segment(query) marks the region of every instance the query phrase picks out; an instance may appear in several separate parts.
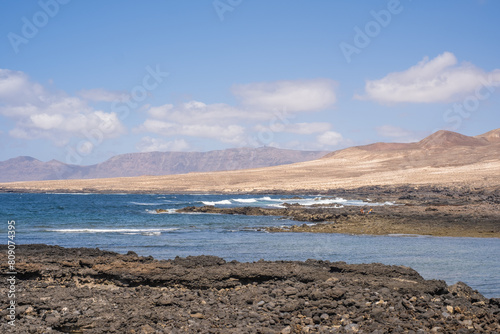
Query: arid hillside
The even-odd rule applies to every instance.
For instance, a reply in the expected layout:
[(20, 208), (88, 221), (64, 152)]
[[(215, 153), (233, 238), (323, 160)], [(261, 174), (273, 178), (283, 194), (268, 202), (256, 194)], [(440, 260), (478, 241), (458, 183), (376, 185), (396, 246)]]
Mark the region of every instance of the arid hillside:
[(350, 148), (330, 153), (321, 159), (287, 165), (243, 170), (175, 175), (101, 179), (6, 183), (0, 184), (0, 191), (73, 192), (134, 192), (169, 193), (186, 192), (190, 193), (205, 192), (275, 192), (326, 191), (331, 189), (381, 185), (437, 185), (482, 187), (487, 188), (500, 186), (500, 128), (481, 135), (471, 137), (448, 131), (439, 131), (416, 143), (401, 144), (395, 143), (380, 143)]

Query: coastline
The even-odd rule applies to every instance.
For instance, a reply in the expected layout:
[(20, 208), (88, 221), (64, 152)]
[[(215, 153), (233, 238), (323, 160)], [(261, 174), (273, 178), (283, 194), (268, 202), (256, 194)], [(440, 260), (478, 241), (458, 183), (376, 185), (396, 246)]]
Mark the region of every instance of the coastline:
[[(400, 186), (369, 186), (341, 189), (330, 189), (326, 191), (306, 190), (295, 192), (281, 190), (266, 192), (256, 190), (245, 194), (263, 195), (312, 196), (331, 198), (337, 197), (349, 200), (363, 200), (370, 203), (392, 203), (396, 205), (350, 206), (345, 207), (322, 205), (313, 205), (307, 206), (291, 205), (281, 208), (261, 208), (249, 207), (245, 208), (203, 207), (190, 207), (178, 210), (188, 212), (200, 212), (226, 214), (255, 215), (269, 215), (282, 217), (310, 224), (298, 223), (291, 226), (267, 228), (268, 232), (298, 232), (385, 235), (394, 234), (486, 238), (500, 238), (500, 187), (476, 188), (463, 185), (458, 186), (436, 185), (417, 186), (413, 185), (404, 185)], [(216, 191), (202, 193), (222, 194)], [(151, 194), (148, 192), (136, 192), (140, 194)], [(229, 196), (235, 193), (222, 193)], [(106, 194), (114, 194), (106, 192), (96, 192)], [(373, 213), (367, 214), (371, 208)], [(365, 214), (360, 214), (362, 208)], [(84, 192), (89, 194), (94, 192)]]
[[(167, 332), (246, 333), (258, 332), (271, 333), (372, 332), (376, 330), (383, 332), (417, 330), (453, 333), (491, 332), (500, 330), (500, 298), (487, 299), (463, 283), (448, 286), (444, 281), (423, 279), (417, 272), (407, 267), (376, 264), (352, 264), (314, 260), (241, 263), (234, 261), (228, 262), (213, 256), (200, 256), (158, 261), (150, 257), (141, 257), (132, 252), (123, 255), (111, 252), (85, 248), (66, 248), (43, 245), (23, 245), (18, 248), (17, 276), (18, 300), (16, 327), (9, 329), (4, 321), (0, 326), (0, 330), (15, 333), (62, 333), (120, 333), (137, 332), (144, 333)], [(2, 246), (0, 257), (2, 272), (6, 272), (6, 247)], [(1, 311), (4, 319), (7, 308)], [(2, 281), (2, 289), (8, 283)]]
[(335, 196), (348, 199), (364, 199), (368, 198), (374, 203), (394, 203), (394, 205), (366, 205), (361, 207), (353, 206), (344, 207), (321, 205), (304, 206), (298, 205), (289, 205), (284, 208), (257, 208), (253, 207), (239, 208), (223, 208), (211, 206), (195, 207), (189, 207), (179, 210), (179, 212), (193, 212), (250, 215), (270, 215), (283, 217), (305, 223), (290, 226), (266, 228), (267, 232), (299, 232), (386, 235), (392, 234), (487, 238), (500, 238), (500, 213), (498, 209), (500, 202), (500, 191), (496, 190), (488, 192), (481, 190), (475, 191), (442, 187), (421, 187), (417, 190), (413, 187), (386, 188), (380, 187), (371, 188), (366, 187), (352, 190), (336, 190)]
[[(0, 183), (0, 192), (75, 193), (117, 193), (140, 194), (195, 194), (200, 193), (223, 194), (292, 194), (309, 193), (326, 194), (334, 190), (376, 187), (388, 188), (395, 187), (443, 187), (461, 189), (500, 189), (500, 179), (497, 174), (500, 169), (500, 162), (494, 152), (499, 145), (495, 144), (492, 150), (488, 150), (486, 156), (481, 156), (472, 148), (458, 147), (454, 149), (433, 151), (433, 159), (408, 158), (407, 152), (400, 152), (393, 156), (393, 151), (373, 153), (355, 148), (333, 153), (321, 159), (299, 163), (262, 168), (202, 173), (203, 172), (158, 176), (119, 177), (115, 178), (32, 181), (24, 181), (5, 183)], [(468, 157), (465, 160), (456, 157)]]

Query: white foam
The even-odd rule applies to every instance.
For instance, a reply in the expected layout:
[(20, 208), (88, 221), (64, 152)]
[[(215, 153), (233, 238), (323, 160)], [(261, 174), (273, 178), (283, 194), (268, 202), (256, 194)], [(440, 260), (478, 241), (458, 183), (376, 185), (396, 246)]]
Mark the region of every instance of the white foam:
[(161, 205), (165, 203), (151, 203), (135, 202), (130, 202), (130, 204), (138, 205), (142, 206), (146, 206)]
[(317, 204), (321, 205), (334, 204), (338, 204), (345, 203), (348, 201), (342, 198), (328, 199), (319, 198), (315, 198), (313, 199), (307, 199), (301, 200), (287, 201), (287, 203), (297, 203), (303, 205), (313, 205)]
[(232, 199), (233, 201), (241, 203), (253, 203), (257, 202), (257, 199), (251, 198), (247, 199)]
[(126, 233), (122, 233), (120, 234), (131, 235), (136, 235), (153, 236), (157, 236), (161, 235), (161, 232), (146, 232), (138, 233), (132, 232), (128, 232)]
[(150, 214), (172, 214), (177, 213), (177, 209), (166, 209), (166, 211), (157, 212), (156, 210), (147, 209), (144, 211)]
[(83, 229), (56, 229), (48, 230), (53, 232), (68, 233), (114, 233), (133, 234), (156, 233), (155, 235), (159, 235), (162, 232), (166, 232), (178, 230), (180, 228), (163, 228), (141, 229), (97, 229), (85, 228)]
[(140, 234), (147, 236), (157, 236), (161, 235), (161, 232), (155, 231), (157, 232), (143, 232)]
[(231, 203), (231, 201), (229, 200), (222, 200), (220, 201), (213, 201), (215, 202), (207, 201), (203, 201), (201, 202), (205, 205), (215, 206), (213, 205), (230, 205)]

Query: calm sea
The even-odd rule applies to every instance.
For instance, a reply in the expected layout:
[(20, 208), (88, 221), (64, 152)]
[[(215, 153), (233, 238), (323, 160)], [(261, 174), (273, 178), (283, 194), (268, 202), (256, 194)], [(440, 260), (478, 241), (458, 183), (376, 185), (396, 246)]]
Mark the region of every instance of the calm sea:
[[(356, 201), (347, 201), (340, 198), (316, 198), (308, 196), (301, 200), (293, 199), (289, 196), (221, 195), (133, 195), (73, 194), (0, 194), (0, 215), (4, 222), (0, 227), (0, 232), (7, 243), (7, 221), (16, 220), (16, 240), (17, 244), (42, 243), (67, 247), (92, 247), (124, 253), (130, 250), (145, 256), (151, 255), (158, 259), (168, 259), (177, 256), (199, 255), (203, 254), (220, 256), (227, 260), (249, 261), (266, 260), (305, 260), (310, 258), (351, 263), (379, 263), (411, 266), (427, 279), (443, 279), (450, 285), (462, 280), (488, 297), (500, 297), (500, 239), (405, 236), (357, 236), (334, 234), (288, 233), (267, 233), (262, 231), (261, 227), (289, 225), (297, 223), (277, 217), (263, 217), (205, 214), (178, 214), (175, 209), (195, 205), (280, 207), (284, 202), (305, 204), (320, 203), (342, 205), (364, 205), (363, 199)], [(155, 209), (167, 209), (169, 213), (157, 214)]]

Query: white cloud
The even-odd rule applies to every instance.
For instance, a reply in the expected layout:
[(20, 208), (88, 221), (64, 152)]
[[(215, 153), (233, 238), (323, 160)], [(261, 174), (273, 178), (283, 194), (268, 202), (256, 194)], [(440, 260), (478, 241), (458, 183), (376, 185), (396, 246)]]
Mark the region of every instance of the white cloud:
[[(17, 105), (24, 104), (29, 105), (38, 103), (46, 99), (45, 90), (41, 84), (30, 82), (28, 77), (25, 73), (18, 71), (14, 71), (6, 69), (0, 69), (0, 105)], [(4, 110), (3, 114), (6, 115), (6, 111)]]
[(317, 142), (322, 145), (326, 147), (332, 146), (336, 146), (342, 143), (344, 140), (343, 136), (340, 133), (332, 131), (327, 131), (322, 134), (318, 136), (317, 137)]
[(87, 90), (82, 90), (77, 93), (79, 96), (87, 100), (94, 101), (103, 101), (107, 102), (122, 101), (126, 100), (130, 98), (129, 94), (124, 92), (114, 91), (110, 91), (102, 89), (91, 89)]
[(247, 146), (256, 144), (255, 132), (263, 131), (284, 132), (305, 135), (324, 132), (330, 130), (330, 124), (318, 122), (304, 123), (291, 123), (292, 119), (300, 112), (309, 112), (330, 106), (336, 101), (335, 92), (336, 83), (328, 79), (316, 79), (318, 80), (286, 81), (240, 85), (233, 87), (233, 93), (242, 99), (242, 104), (237, 106), (220, 103), (207, 104), (200, 101), (191, 101), (177, 105), (169, 104), (158, 106), (148, 106), (144, 111), (150, 116), (140, 126), (134, 129), (135, 132), (147, 132), (167, 136), (175, 136), (179, 135), (208, 138), (239, 146)]
[(427, 57), (414, 66), (404, 71), (390, 73), (382, 79), (366, 81), (364, 96), (355, 96), (355, 98), (373, 100), (385, 103), (397, 103), (406, 102), (421, 103), (448, 102), (460, 99), (482, 87), (500, 85), (500, 68), (488, 73), (469, 63), (463, 63), (459, 64), (454, 54), (445, 52), (431, 60)]
[(175, 106), (170, 104), (155, 107), (150, 107), (147, 111), (150, 117), (144, 121), (142, 125), (134, 129), (135, 132), (148, 132), (168, 136), (183, 135), (215, 139), (225, 143), (230, 143), (240, 146), (249, 146), (255, 141), (250, 132), (252, 130), (257, 132), (261, 131), (284, 132), (305, 135), (324, 132), (330, 129), (330, 124), (322, 122), (307, 122), (289, 123), (296, 116), (283, 111), (256, 111), (252, 109), (240, 108), (221, 103), (213, 104), (207, 104), (197, 101), (192, 101)]
[(163, 139), (159, 138), (154, 138), (147, 136), (148, 137), (143, 137), (140, 141), (136, 146), (138, 150), (142, 152), (165, 151), (185, 151), (189, 148), (189, 144), (183, 139), (178, 139), (171, 141), (167, 141)]
[(261, 124), (259, 124), (253, 128), (257, 131), (263, 131), (282, 132), (298, 134), (305, 135), (317, 133), (324, 132), (330, 129), (331, 125), (328, 123), (321, 122), (301, 123), (288, 123), (272, 122), (269, 126), (265, 126)]
[(170, 104), (166, 104), (161, 106), (155, 107), (151, 107), (145, 111), (154, 118), (157, 119), (168, 119), (174, 109), (174, 105)]
[(243, 105), (249, 106), (263, 110), (286, 110), (291, 112), (312, 111), (324, 109), (332, 106), (336, 101), (336, 91), (337, 83), (329, 79), (316, 79), (314, 80), (306, 80), (284, 81), (253, 83), (241, 85), (235, 85), (232, 90), (234, 94), (241, 99)]
[(376, 130), (378, 134), (379, 135), (385, 137), (391, 137), (396, 138), (401, 137), (405, 137), (413, 135), (414, 134), (410, 131), (406, 130), (402, 128), (389, 125), (382, 125), (384, 126), (377, 127)]
[(263, 111), (249, 110), (238, 108), (222, 103), (208, 104), (198, 101), (190, 101), (176, 106), (169, 104), (156, 107), (150, 107), (146, 112), (155, 119), (166, 120), (179, 123), (222, 124), (229, 124), (243, 120), (250, 120), (254, 121), (261, 120), (267, 120), (272, 118), (274, 114), (268, 111)]
[(56, 128), (62, 124), (64, 120), (63, 116), (58, 114), (52, 115), (50, 115), (46, 113), (41, 113), (43, 114), (35, 114), (30, 116), (30, 118), (34, 126), (40, 128), (40, 129), (49, 130), (55, 128)]
[(177, 124), (153, 119), (148, 119), (144, 121), (144, 123), (136, 130), (141, 131), (150, 132), (154, 133), (161, 134), (168, 136), (172, 135), (176, 128)]
[(8, 132), (11, 136), (24, 139), (48, 138), (58, 145), (66, 144), (73, 136), (83, 138), (90, 134), (97, 137), (96, 131), (100, 132), (98, 136), (103, 138), (116, 137), (126, 131), (115, 112), (109, 113), (95, 110), (79, 97), (68, 96), (65, 92), (54, 92), (50, 91), (38, 83), (30, 81), (29, 77), (23, 72), (0, 69), (0, 114), (12, 119), (16, 122), (16, 126)]
[(187, 136), (207, 138), (216, 139), (222, 142), (236, 144), (241, 144), (246, 143), (245, 136), (245, 130), (242, 126), (234, 125), (225, 126), (205, 124), (183, 124), (173, 123), (157, 120), (147, 119), (143, 124), (136, 129), (136, 131), (154, 133), (166, 136), (186, 135)]
[(378, 135), (384, 137), (393, 138), (393, 141), (405, 143), (409, 143), (416, 142), (420, 140), (428, 134), (428, 133), (420, 131), (414, 131), (403, 129), (403, 128), (390, 125), (384, 125), (376, 128), (375, 129)]

